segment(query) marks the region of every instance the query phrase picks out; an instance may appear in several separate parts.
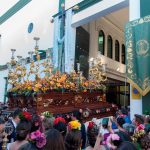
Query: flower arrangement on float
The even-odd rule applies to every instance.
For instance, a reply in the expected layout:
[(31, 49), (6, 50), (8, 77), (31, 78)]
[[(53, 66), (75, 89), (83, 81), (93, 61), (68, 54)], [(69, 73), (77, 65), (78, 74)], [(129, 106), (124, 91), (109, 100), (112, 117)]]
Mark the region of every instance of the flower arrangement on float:
[[(32, 51), (28, 53), (29, 55), (29, 60), (30, 64), (29, 66), (29, 70), (27, 70), (26, 66), (27, 60), (22, 58), (21, 56), (17, 56), (18, 60), (17, 62), (15, 59), (14, 54), (16, 50), (13, 49), (11, 50), (12, 54), (11, 61), (7, 65), (9, 71), (8, 76), (8, 83), (13, 87), (9, 89), (8, 93), (12, 93), (18, 95), (23, 95), (27, 96), (32, 94), (41, 93), (45, 93), (51, 91), (63, 91), (61, 92), (68, 91), (78, 91), (85, 92), (88, 90), (105, 90), (106, 86), (101, 83), (107, 80), (105, 65), (102, 63), (100, 57), (98, 57), (89, 61), (89, 80), (88, 80), (83, 76), (83, 72), (81, 71), (80, 70), (80, 65), (81, 64), (77, 63), (77, 73), (74, 69), (73, 65), (70, 74), (63, 72), (65, 73), (61, 73), (58, 71), (56, 71), (52, 63), (51, 54), (51, 50), (46, 50), (46, 59), (42, 62), (40, 62), (40, 55), (38, 51), (38, 45), (37, 45), (39, 38), (33, 38), (36, 42), (35, 50), (34, 52)], [(44, 77), (41, 77), (41, 74), (44, 74)], [(30, 79), (31, 75), (33, 80)], [(42, 68), (42, 70), (39, 69)]]
[(69, 74), (65, 73), (61, 74), (61, 73), (57, 71), (57, 72), (49, 77), (39, 78), (39, 79), (34, 81), (30, 80), (27, 80), (22, 83), (23, 82), (19, 82), (15, 83), (13, 87), (8, 90), (10, 91), (7, 91), (16, 94), (18, 94), (23, 95), (21, 94), (27, 95), (39, 93), (45, 93), (51, 91), (63, 91), (61, 92), (70, 91), (80, 91), (85, 92), (90, 89), (91, 90), (93, 90), (101, 89), (106, 88), (102, 86), (98, 86), (94, 80), (88, 80), (82, 76), (83, 77), (78, 77), (77, 73), (74, 72), (74, 73)]

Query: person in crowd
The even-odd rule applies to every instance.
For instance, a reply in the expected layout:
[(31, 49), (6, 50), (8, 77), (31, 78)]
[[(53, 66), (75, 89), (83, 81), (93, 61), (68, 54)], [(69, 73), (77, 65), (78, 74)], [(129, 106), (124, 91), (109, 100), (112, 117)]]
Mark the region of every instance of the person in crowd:
[(65, 138), (65, 150), (80, 150), (82, 146), (82, 135), (80, 129), (81, 131), (81, 125), (79, 121), (77, 120), (75, 120), (68, 123), (68, 132)]
[(125, 123), (127, 123), (131, 124), (132, 123), (128, 114), (128, 110), (123, 107), (122, 109), (121, 107), (121, 112), (120, 117), (123, 117), (125, 121)]
[[(12, 127), (11, 128), (11, 130), (9, 130), (8, 131), (8, 143), (11, 143), (15, 141), (16, 139), (16, 131), (15, 133), (17, 125), (20, 121), (20, 120), (19, 116), (22, 111), (20, 110), (22, 109), (17, 109), (13, 112), (12, 117), (12, 119), (7, 121), (6, 126)], [(9, 131), (11, 131), (11, 133), (9, 133)]]
[(140, 145), (142, 150), (150, 150), (150, 132), (146, 133), (140, 140)]
[(123, 129), (127, 132), (129, 136), (132, 136), (134, 134), (135, 126), (132, 124), (125, 123), (124, 125), (123, 123)]
[(65, 148), (63, 138), (61, 134), (58, 130), (54, 129), (51, 129), (47, 132), (46, 137), (46, 144), (43, 149), (44, 150), (65, 150)]
[(53, 117), (53, 113), (52, 115), (49, 111), (46, 111), (42, 113), (40, 117), (42, 122), (43, 132), (45, 132), (45, 134), (48, 130), (53, 128), (53, 122), (55, 118)]
[(116, 121), (117, 122), (118, 130), (119, 128), (118, 132), (115, 133), (118, 134), (120, 138), (120, 139), (122, 142), (125, 141), (131, 141), (130, 135), (128, 133), (123, 127), (123, 126), (125, 123), (125, 119), (122, 117), (118, 117)]
[(136, 129), (132, 137), (131, 136), (132, 139), (132, 141), (136, 146), (139, 150), (143, 149), (141, 150), (149, 150), (150, 146), (150, 137), (148, 132), (148, 134), (143, 130), (145, 129), (141, 128), (137, 130)]
[(109, 122), (109, 118), (103, 118), (102, 121), (102, 129), (101, 127), (100, 132), (102, 135), (103, 137), (106, 133), (107, 134), (111, 133), (109, 132), (109, 128), (108, 124)]
[[(41, 128), (40, 129), (41, 125), (41, 121), (39, 116), (35, 115), (35, 117), (34, 115), (31, 121), (32, 125), (31, 129), (31, 133), (29, 135), (28, 140), (29, 142), (20, 147), (19, 150), (39, 150), (39, 149), (43, 150), (43, 149), (46, 144), (46, 135), (40, 130)], [(33, 122), (34, 121), (36, 122)]]
[(64, 139), (67, 131), (67, 128), (65, 119), (61, 117), (57, 117), (57, 119), (56, 117), (53, 123), (54, 125), (52, 126), (62, 134), (62, 135)]
[(43, 117), (42, 124), (43, 127), (44, 129), (45, 134), (48, 130), (53, 128), (53, 125), (54, 117), (48, 118), (45, 117), (44, 119)]
[(82, 148), (80, 149), (85, 149), (86, 145), (86, 131), (85, 126), (81, 119), (81, 113), (78, 111), (74, 111), (71, 117), (72, 121), (78, 120), (81, 124), (81, 130), (80, 130), (82, 137)]
[(111, 127), (114, 131), (118, 131), (118, 128), (116, 122), (116, 118), (118, 117), (118, 113), (117, 111), (116, 116), (112, 116), (110, 117)]
[(97, 126), (94, 122), (89, 122), (88, 124), (87, 131), (87, 135), (89, 146), (85, 149), (88, 150), (94, 150), (94, 146), (96, 150), (97, 149), (101, 150), (101, 148), (100, 141), (97, 146), (96, 144), (97, 139), (98, 135), (98, 131), (99, 133), (98, 129), (99, 130)]
[(80, 150), (82, 145), (82, 136), (80, 131), (78, 130), (73, 130), (68, 133), (67, 134), (65, 138), (65, 150)]
[(0, 119), (0, 150), (2, 150), (3, 138), (3, 134), (5, 121), (1, 118)]
[(32, 123), (31, 133), (32, 132), (33, 132), (37, 130), (41, 130), (39, 131), (43, 132), (43, 128), (42, 123), (40, 116), (39, 116), (36, 114), (35, 113), (32, 117), (31, 123)]
[(113, 132), (109, 124), (110, 122), (109, 123), (109, 118), (104, 118), (103, 117), (102, 122), (101, 126), (102, 125), (100, 128), (100, 132), (102, 136), (103, 140), (102, 144), (105, 145), (106, 145), (106, 142), (107, 138), (110, 134), (111, 133)]
[(20, 147), (25, 144), (28, 143), (27, 138), (27, 137), (31, 130), (31, 123), (30, 122), (26, 120), (27, 121), (22, 121), (17, 125), (16, 130), (16, 141), (12, 143), (8, 144), (8, 145), (7, 149), (10, 150), (18, 150), (19, 148)]
[(145, 125), (150, 125), (150, 116), (145, 116), (144, 119), (144, 125), (147, 126)]
[(122, 142), (120, 139), (121, 138), (117, 135), (119, 134), (115, 134), (113, 133), (109, 135), (107, 139), (106, 144), (107, 148), (106, 149), (112, 150), (116, 150), (120, 145)]
[(136, 114), (133, 116), (135, 117), (134, 121), (135, 127), (136, 125), (135, 131), (143, 130), (144, 129), (144, 125), (142, 124), (144, 124), (144, 120), (143, 116)]
[(145, 129), (144, 129), (146, 133), (150, 133), (150, 116), (147, 116), (145, 122), (144, 127), (145, 125)]
[(127, 141), (123, 142), (119, 145), (121, 146), (118, 146), (117, 150), (137, 150), (136, 146), (132, 143), (130, 142)]

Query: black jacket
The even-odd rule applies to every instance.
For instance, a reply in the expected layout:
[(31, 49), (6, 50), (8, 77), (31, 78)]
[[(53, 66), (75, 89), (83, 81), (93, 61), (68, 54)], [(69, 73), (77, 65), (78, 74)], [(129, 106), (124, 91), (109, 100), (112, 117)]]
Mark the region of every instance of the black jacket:
[(4, 132), (8, 133), (8, 134), (7, 139), (8, 137), (8, 143), (12, 143), (12, 142), (16, 141), (16, 129), (12, 121), (13, 120), (8, 120), (8, 123), (7, 121), (6, 126), (5, 130), (7, 130)]
[(82, 147), (80, 148), (85, 149), (86, 145), (86, 133), (85, 126), (82, 122), (81, 124), (81, 128), (82, 140)]

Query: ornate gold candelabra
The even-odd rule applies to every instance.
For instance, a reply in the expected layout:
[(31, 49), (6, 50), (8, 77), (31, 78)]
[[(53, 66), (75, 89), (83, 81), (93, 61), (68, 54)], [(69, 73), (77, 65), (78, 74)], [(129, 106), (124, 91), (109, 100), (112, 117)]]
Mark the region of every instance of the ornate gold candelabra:
[(17, 56), (18, 60), (16, 62), (15, 57), (15, 51), (16, 51), (15, 49), (11, 49), (12, 55), (11, 60), (8, 64), (7, 62), (8, 72), (8, 83), (14, 86), (16, 84), (21, 82), (23, 78), (24, 81), (24, 77), (26, 76), (26, 69), (25, 65), (26, 63), (26, 59), (22, 58), (22, 56)]
[(38, 51), (39, 50), (38, 41), (41, 39), (39, 37), (35, 37), (33, 38), (35, 41), (35, 49), (34, 47), (35, 51), (35, 54), (37, 62), (35, 66), (36, 70), (35, 74), (36, 78), (36, 80), (39, 80), (40, 76), (39, 74), (40, 62), (39, 64), (40, 59), (40, 55)]
[(48, 49), (46, 51), (46, 59), (42, 64), (44, 68), (42, 72), (46, 73), (45, 74), (45, 77), (50, 77), (52, 73), (53, 67), (53, 65), (51, 59), (51, 51), (52, 50)]
[(101, 88), (102, 87), (103, 89), (106, 88), (103, 83), (107, 80), (106, 71), (106, 65), (104, 62), (103, 64), (100, 57), (96, 57), (98, 58), (91, 58), (89, 61), (89, 76), (90, 80), (94, 80), (95, 81), (97, 86), (99, 87), (97, 88)]
[[(52, 75), (53, 65), (51, 59), (51, 51), (50, 49), (46, 50), (46, 58), (44, 62), (42, 63), (40, 63), (40, 55), (38, 49), (39, 51), (38, 41), (41, 39), (37, 37), (34, 37), (35, 42), (35, 46), (34, 51), (30, 51), (28, 52), (30, 65), (28, 71), (26, 67), (27, 59), (22, 58), (22, 56), (17, 56), (17, 62), (15, 59), (15, 49), (11, 49), (12, 57), (11, 55), (11, 60), (8, 64), (7, 62), (8, 74), (8, 83), (12, 85), (14, 87), (20, 83), (24, 83), (25, 82), (25, 78), (26, 76), (26, 80), (29, 81), (31, 76), (35, 76), (35, 81), (38, 81), (40, 78), (40, 73), (45, 72), (45, 77), (50, 77)], [(40, 67), (43, 66), (43, 70), (40, 72)], [(36, 61), (35, 63), (34, 59), (35, 57)]]

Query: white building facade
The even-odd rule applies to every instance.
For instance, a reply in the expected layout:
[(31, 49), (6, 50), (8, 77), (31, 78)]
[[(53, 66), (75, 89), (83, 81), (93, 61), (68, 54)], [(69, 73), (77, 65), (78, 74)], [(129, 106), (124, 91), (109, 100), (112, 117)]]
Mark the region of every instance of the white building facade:
[[(65, 39), (64, 43), (65, 47), (65, 71), (69, 72), (71, 70), (71, 66), (75, 64), (80, 59), (76, 57), (76, 53), (77, 49), (80, 49), (78, 52), (85, 51), (84, 46), (79, 42), (81, 46), (78, 48), (78, 31), (79, 27), (86, 31), (87, 33), (84, 37), (88, 42), (87, 35), (89, 35), (88, 59), (92, 57), (97, 57), (98, 53), (100, 50), (101, 43), (100, 38), (103, 38), (103, 53), (101, 54), (101, 58), (103, 63), (107, 64), (107, 75), (110, 79), (114, 79), (119, 81), (123, 81), (125, 85), (125, 89), (123, 90), (126, 94), (122, 96), (122, 98), (120, 94), (121, 103), (119, 104), (124, 105), (130, 104), (131, 116), (132, 119), (136, 113), (141, 114), (143, 113), (143, 104), (141, 100), (145, 98), (141, 96), (141, 99), (132, 99), (132, 85), (130, 88), (126, 87), (126, 78), (127, 80), (126, 73), (125, 56), (124, 47), (125, 43), (124, 34), (125, 33), (124, 28), (127, 22), (140, 18), (140, 7), (141, 1), (139, 0), (135, 1), (131, 0), (98, 0), (93, 1), (87, 0), (89, 1), (79, 0), (73, 1), (65, 0), (65, 6), (66, 10), (65, 11), (66, 22), (65, 29), (66, 27), (65, 34)], [(56, 45), (56, 50), (55, 47), (56, 42), (53, 46), (54, 48), (55, 65), (57, 66), (59, 58), (57, 50), (59, 50)], [(61, 18), (61, 13), (54, 16), (56, 20)], [(128, 104), (126, 95), (127, 94), (130, 94), (130, 102)], [(100, 36), (100, 32), (102, 32), (104, 36)], [(55, 35), (55, 39), (57, 39), (57, 35)], [(109, 51), (110, 51), (111, 49), (111, 55)], [(121, 86), (120, 89), (121, 91)]]
[[(32, 37), (40, 37), (39, 47), (42, 51), (48, 48), (53, 48), (53, 62), (56, 68), (61, 67), (60, 59), (64, 60), (64, 71), (70, 72), (74, 65), (76, 68), (76, 63), (80, 61), (80, 56), (78, 56), (77, 52), (86, 57), (83, 67), (84, 71), (88, 70), (88, 65), (87, 65), (89, 58), (93, 57), (95, 58), (100, 55), (103, 63), (107, 64), (107, 75), (109, 79), (113, 81), (113, 83), (121, 83), (124, 85), (120, 85), (112, 92), (121, 92), (113, 97), (117, 99), (119, 95), (119, 103), (122, 105), (128, 105), (130, 102), (131, 114), (132, 119), (134, 114), (137, 113), (142, 114), (142, 98), (137, 100), (132, 98), (132, 89), (126, 81), (125, 49), (124, 28), (126, 23), (129, 21), (140, 18), (140, 0), (72, 0), (53, 0), (53, 2), (47, 0), (43, 1), (32, 0), (25, 6), (10, 18), (1, 24), (0, 29), (1, 38), (0, 39), (0, 65), (5, 65), (9, 61), (11, 56), (10, 49), (14, 47), (17, 51), (17, 55), (21, 55), (27, 58), (27, 53), (33, 49), (35, 44)], [(4, 71), (0, 71), (0, 84), (4, 85), (0, 87), (0, 99), (2, 102), (5, 87), (4, 82), (5, 82), (3, 78), (7, 76), (7, 70), (5, 74)], [(33, 23), (33, 31), (30, 33), (27, 32), (29, 23)], [(110, 88), (110, 90), (114, 90), (114, 88)], [(64, 33), (61, 33), (63, 28)], [(51, 18), (53, 15), (53, 21)]]

